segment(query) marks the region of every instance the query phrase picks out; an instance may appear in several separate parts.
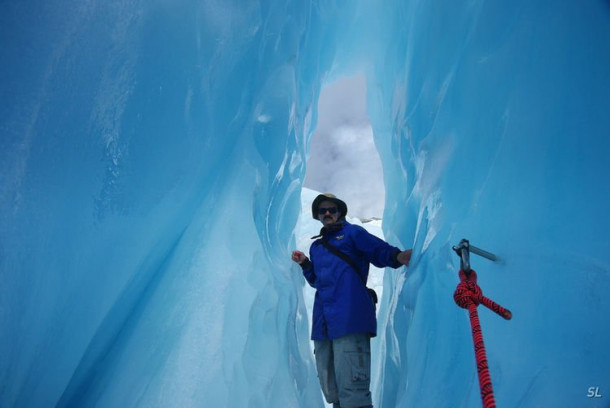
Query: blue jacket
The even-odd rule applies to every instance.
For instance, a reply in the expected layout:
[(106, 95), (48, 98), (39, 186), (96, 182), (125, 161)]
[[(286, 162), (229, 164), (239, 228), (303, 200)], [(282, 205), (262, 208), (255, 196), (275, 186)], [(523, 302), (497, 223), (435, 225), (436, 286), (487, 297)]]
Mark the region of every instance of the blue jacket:
[[(376, 336), (377, 326), (374, 303), (363, 282), (352, 267), (321, 244), (321, 238), (312, 243), (310, 250), (310, 261), (302, 262), (303, 273), (309, 284), (316, 289), (312, 321), (312, 340), (330, 340), (354, 333), (369, 333), (372, 337)], [(363, 227), (351, 224), (344, 220), (342, 228), (328, 232), (324, 227), (322, 233), (327, 242), (350, 257), (358, 266), (365, 282), (368, 278), (370, 262), (378, 267), (388, 267), (397, 268), (402, 265), (395, 259), (400, 250), (366, 231)]]

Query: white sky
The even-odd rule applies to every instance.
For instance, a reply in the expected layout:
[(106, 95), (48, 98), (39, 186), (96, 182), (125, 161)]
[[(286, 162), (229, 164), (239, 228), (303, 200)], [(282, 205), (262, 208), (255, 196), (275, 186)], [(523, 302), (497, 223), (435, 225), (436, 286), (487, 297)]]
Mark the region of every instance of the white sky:
[(385, 192), (381, 162), (374, 143), (372, 131), (366, 111), (366, 85), (364, 75), (341, 79), (328, 85), (322, 89), (318, 106), (318, 124), (310, 144), (310, 154), (304, 186), (321, 192), (331, 192), (347, 203), (349, 216), (362, 218), (381, 217), (383, 213)]

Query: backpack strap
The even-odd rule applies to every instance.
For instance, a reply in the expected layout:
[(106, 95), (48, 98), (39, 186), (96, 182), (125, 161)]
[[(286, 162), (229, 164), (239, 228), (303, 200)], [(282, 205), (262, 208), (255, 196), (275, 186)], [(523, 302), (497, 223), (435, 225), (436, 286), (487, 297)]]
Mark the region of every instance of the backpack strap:
[(329, 243), (323, 238), (320, 241), (329, 251), (343, 260), (352, 267), (360, 279), (363, 285), (368, 292), (371, 297), (375, 307), (378, 302), (378, 297), (375, 291), (371, 288), (367, 288), (366, 282), (359, 269), (356, 265), (354, 261), (347, 255), (336, 248)]
[(356, 265), (354, 261), (347, 255), (332, 245), (324, 239), (319, 240), (323, 246), (324, 245), (329, 251), (343, 260), (352, 267), (359, 277), (364, 286), (366, 287), (366, 282), (363, 277), (359, 269)]

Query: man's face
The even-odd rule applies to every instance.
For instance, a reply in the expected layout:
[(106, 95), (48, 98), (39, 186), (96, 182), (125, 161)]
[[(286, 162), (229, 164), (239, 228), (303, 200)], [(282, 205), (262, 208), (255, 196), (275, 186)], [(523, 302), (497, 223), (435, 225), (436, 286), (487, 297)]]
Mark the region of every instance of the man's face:
[(340, 214), (337, 205), (330, 201), (324, 201), (319, 204), (318, 210), (318, 219), (322, 222), (324, 226), (328, 226), (338, 221)]

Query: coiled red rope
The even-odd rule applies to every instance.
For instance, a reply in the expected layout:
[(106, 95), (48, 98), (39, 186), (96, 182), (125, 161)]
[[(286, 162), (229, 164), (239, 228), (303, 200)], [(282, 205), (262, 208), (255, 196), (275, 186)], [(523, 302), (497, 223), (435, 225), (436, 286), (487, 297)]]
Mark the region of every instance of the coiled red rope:
[(481, 395), (483, 403), (483, 408), (494, 408), (496, 407), (483, 337), (477, 310), (477, 305), (482, 304), (502, 317), (508, 320), (512, 318), (512, 313), (487, 297), (483, 296), (482, 291), (477, 283), (477, 276), (474, 270), (470, 270), (468, 274), (461, 269), (459, 272), (460, 281), (454, 293), (454, 299), (457, 305), (463, 308), (468, 309), (470, 318), (479, 382)]

